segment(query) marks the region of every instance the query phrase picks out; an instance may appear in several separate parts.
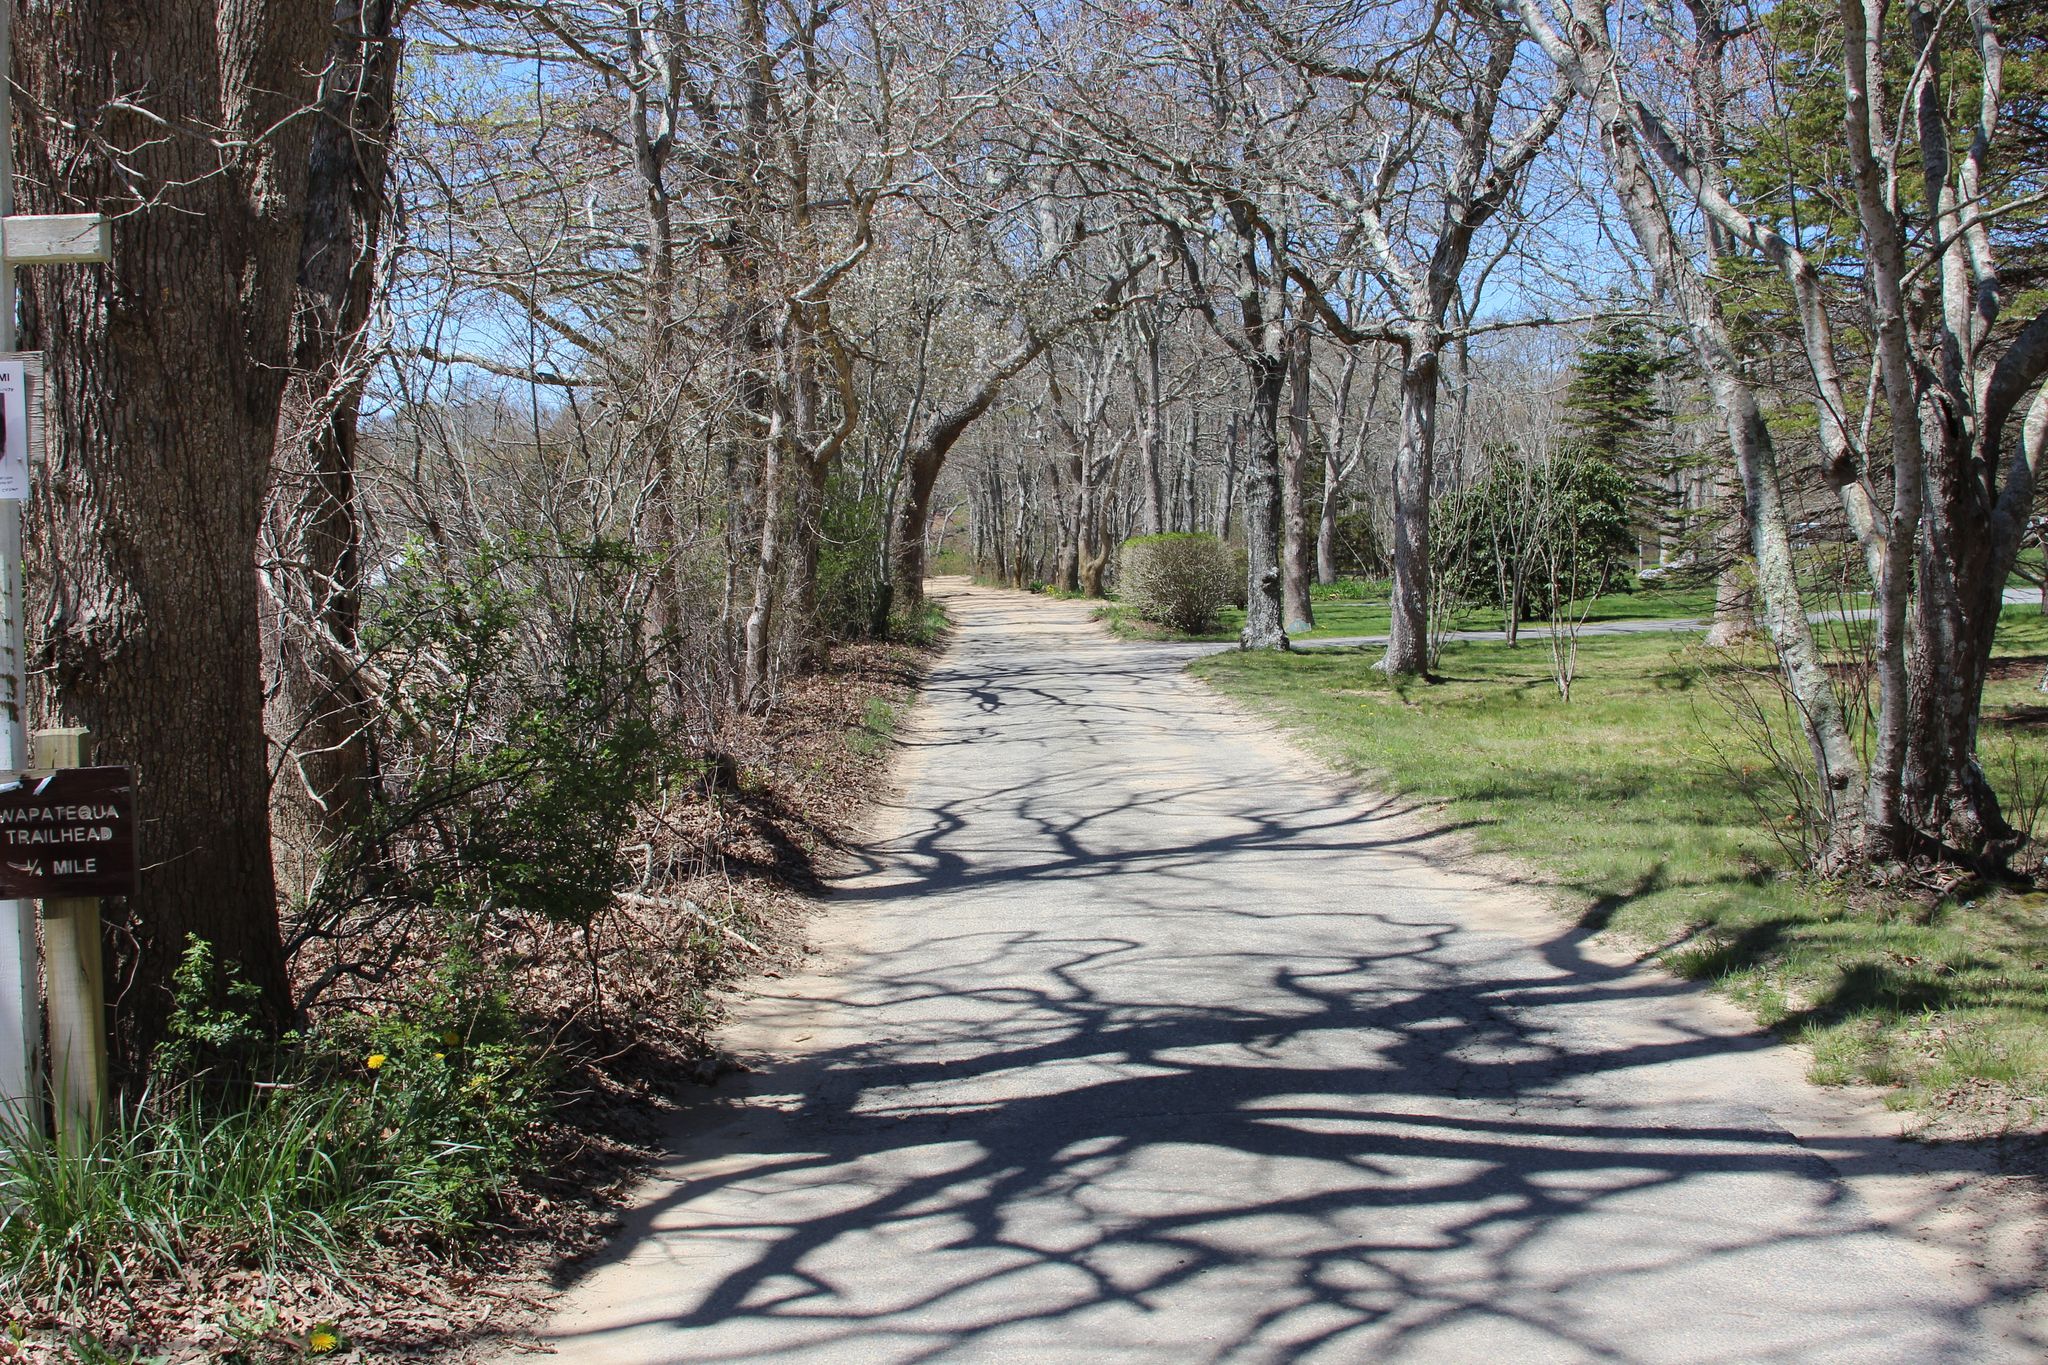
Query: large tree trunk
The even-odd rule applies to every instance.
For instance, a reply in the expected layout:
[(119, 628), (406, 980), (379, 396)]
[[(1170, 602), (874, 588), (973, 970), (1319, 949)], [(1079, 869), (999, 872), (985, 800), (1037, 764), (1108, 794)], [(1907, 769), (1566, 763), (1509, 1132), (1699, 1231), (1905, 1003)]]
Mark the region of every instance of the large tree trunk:
[(1145, 535), (1158, 534), (1166, 530), (1165, 496), (1162, 465), (1162, 448), (1164, 436), (1164, 399), (1161, 360), (1161, 340), (1155, 320), (1142, 328), (1145, 345), (1143, 368), (1145, 413), (1140, 450), (1140, 472), (1143, 494), (1141, 530)]
[(1109, 543), (1103, 532), (1104, 497), (1107, 490), (1102, 486), (1114, 467), (1114, 460), (1096, 461), (1084, 454), (1076, 464), (1081, 479), (1076, 540), (1080, 592), (1088, 598), (1101, 598), (1104, 594), (1104, 582), (1110, 555)]
[[(313, 121), (304, 117), (331, 24), (330, 0), (29, 0), (17, 30), (15, 76), (35, 111), (21, 127), (23, 208), (36, 213), (99, 209), (115, 219), (109, 266), (32, 272), (27, 281), (27, 342), (48, 354), (50, 452), (35, 520), (36, 610), (46, 715), (91, 727), (101, 757), (137, 768), (145, 823), (141, 887), (126, 909), (136, 954), (120, 975), (118, 1052), (132, 1074), (146, 1064), (168, 1017), (170, 974), (193, 934), (255, 989), (261, 1019), (279, 1026), (290, 1013), (270, 852), (257, 577), (258, 539), (286, 371)], [(120, 103), (146, 106), (151, 117), (119, 112)]]
[(925, 541), (932, 495), (943, 464), (944, 453), (925, 448), (907, 464), (904, 491), (892, 535), (893, 541), (891, 581), (892, 595), (914, 607), (923, 602), (926, 567)]
[(1067, 501), (1067, 491), (1057, 476), (1059, 466), (1055, 466), (1055, 495), (1060, 535), (1057, 565), (1055, 571), (1055, 587), (1064, 592), (1077, 594), (1080, 590), (1080, 567), (1082, 556), (1083, 484), (1085, 477), (1081, 457), (1069, 456), (1063, 463), (1068, 475), (1066, 482), (1072, 486), (1072, 504)]
[(1296, 328), (1289, 339), (1287, 364), (1290, 399), (1283, 463), (1282, 498), (1283, 543), (1282, 566), (1283, 618), (1289, 633), (1315, 629), (1311, 591), (1310, 546), (1305, 479), (1311, 452), (1310, 429), (1310, 334), (1305, 326)]
[(1436, 403), (1438, 395), (1438, 354), (1433, 344), (1418, 340), (1409, 351), (1401, 379), (1402, 432), (1393, 472), (1394, 498), (1392, 616), (1389, 643), (1383, 666), (1391, 676), (1421, 676), (1428, 671), (1429, 529)]
[(401, 45), (393, 35), (399, 0), (338, 0), (312, 137), (292, 339), (292, 374), (283, 402), (272, 492), (265, 520), (267, 609), (263, 615), (268, 729), (275, 749), (272, 802), (274, 860), (281, 891), (294, 900), (308, 892), (328, 851), (364, 814), (373, 767), (364, 694), (356, 667), (361, 565), (355, 478), (360, 398), (372, 358), (366, 346), (382, 229), (387, 214), (393, 99)]
[(1109, 557), (1108, 549), (1097, 529), (1091, 527), (1085, 531), (1079, 550), (1079, 591), (1088, 598), (1101, 598), (1104, 594), (1104, 580)]
[(1909, 683), (1910, 707), (1899, 789), (1903, 822), (1966, 860), (1998, 863), (2009, 854), (2017, 838), (1977, 760), (1977, 728), (1993, 640), (2003, 603), (2002, 587), (2013, 560), (1981, 529), (1993, 524), (1991, 500), (1962, 440), (1949, 448), (1929, 450), (1927, 477), (1929, 495), (1919, 556)]
[(1247, 601), (1240, 643), (1246, 649), (1287, 649), (1280, 565), (1281, 515), (1279, 413), (1286, 382), (1286, 365), (1282, 357), (1252, 354), (1247, 356), (1252, 401), (1243, 478), (1245, 545), (1247, 556)]

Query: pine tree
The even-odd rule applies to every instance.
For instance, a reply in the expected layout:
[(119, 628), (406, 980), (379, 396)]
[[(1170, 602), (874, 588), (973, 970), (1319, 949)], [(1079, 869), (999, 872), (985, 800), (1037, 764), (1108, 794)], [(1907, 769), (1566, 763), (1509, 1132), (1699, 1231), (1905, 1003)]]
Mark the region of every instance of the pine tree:
[(1657, 380), (1674, 365), (1674, 357), (1641, 321), (1625, 320), (1604, 323), (1575, 361), (1566, 394), (1568, 421), (1579, 442), (1616, 468), (1633, 473), (1660, 472), (1664, 451), (1663, 426), (1670, 414), (1657, 397)]
[(1676, 355), (1648, 325), (1636, 320), (1617, 320), (1600, 325), (1575, 361), (1566, 392), (1567, 423), (1577, 446), (1629, 480), (1639, 544), (1643, 533), (1664, 532), (1681, 502), (1674, 451), (1669, 436), (1670, 411), (1659, 398), (1659, 380), (1678, 363)]

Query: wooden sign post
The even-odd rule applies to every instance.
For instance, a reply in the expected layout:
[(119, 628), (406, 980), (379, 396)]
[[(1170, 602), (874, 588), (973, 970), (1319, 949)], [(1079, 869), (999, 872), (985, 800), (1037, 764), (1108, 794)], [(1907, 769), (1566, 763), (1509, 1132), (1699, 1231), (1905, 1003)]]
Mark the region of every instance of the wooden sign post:
[(81, 1151), (103, 1132), (108, 1105), (108, 1034), (102, 965), (101, 893), (123, 895), (132, 890), (137, 859), (132, 774), (124, 768), (88, 768), (91, 736), (81, 728), (37, 732), (34, 738), (36, 768), (50, 770), (47, 776), (26, 775), (10, 789), (0, 782), (0, 886), (12, 895), (41, 897), (46, 960), (50, 1071), (56, 1130), (60, 1141)]
[[(16, 269), (19, 265), (100, 262), (110, 259), (110, 231), (99, 215), (13, 216), (10, 85), (13, 0), (0, 0), (0, 353), (12, 353), (16, 345)], [(16, 1121), (28, 1127), (37, 1090), (40, 1020), (36, 927), (32, 902), (20, 899), (0, 900), (0, 1111), (10, 1111)], [(0, 770), (19, 771), (30, 766), (26, 716), (25, 651), (21, 495), (0, 497)], [(29, 408), (25, 401), (19, 412), (25, 422)]]

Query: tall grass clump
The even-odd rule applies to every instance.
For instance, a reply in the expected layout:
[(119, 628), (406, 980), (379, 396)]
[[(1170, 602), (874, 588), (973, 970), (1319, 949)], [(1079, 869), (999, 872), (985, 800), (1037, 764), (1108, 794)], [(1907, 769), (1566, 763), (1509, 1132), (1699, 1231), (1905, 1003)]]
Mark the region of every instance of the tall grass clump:
[(103, 1136), (89, 1142), (59, 1139), (13, 1115), (0, 1134), (0, 1274), (12, 1296), (73, 1305), (169, 1276), (243, 1269), (344, 1281), (385, 1246), (449, 1242), (481, 1221), (521, 1160), (522, 1139), (542, 1115), (543, 1061), (512, 1029), (510, 1015), (487, 996), (458, 1008), (459, 994), (443, 988), (387, 1019), (356, 1018), (327, 1032), (260, 1048), (246, 1018), (204, 1001), (219, 998), (209, 949), (193, 939), (179, 971), (180, 999), (159, 1083), (113, 1113)]

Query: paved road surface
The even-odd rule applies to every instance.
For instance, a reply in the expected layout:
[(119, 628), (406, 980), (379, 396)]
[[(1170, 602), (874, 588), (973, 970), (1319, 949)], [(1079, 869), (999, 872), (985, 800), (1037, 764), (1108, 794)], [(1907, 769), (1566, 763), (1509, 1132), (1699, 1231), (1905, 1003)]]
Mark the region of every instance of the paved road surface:
[(1968, 1162), (1886, 1139), (1880, 1112), (1804, 1086), (1797, 1056), (1756, 1042), (1724, 1007), (1600, 952), (1513, 889), (1454, 868), (1454, 852), (1399, 814), (1326, 779), (1178, 670), (1186, 652), (1113, 643), (1086, 622), (1086, 606), (950, 586), (959, 635), (909, 736), (904, 795), (866, 869), (828, 904), (815, 970), (755, 986), (731, 1042), (759, 1068), (729, 1081), (676, 1135), (678, 1152), (617, 1244), (570, 1292), (550, 1341), (562, 1362), (1101, 1362), (1948, 1361), (2039, 1358), (1971, 1256), (1888, 1223), (1941, 1224), (1940, 1207), (1970, 1189)]

